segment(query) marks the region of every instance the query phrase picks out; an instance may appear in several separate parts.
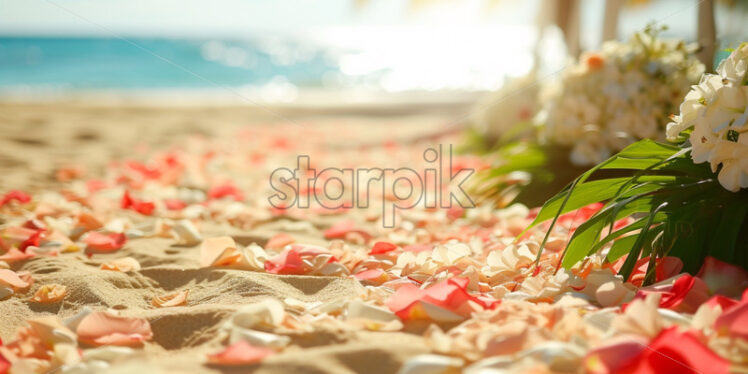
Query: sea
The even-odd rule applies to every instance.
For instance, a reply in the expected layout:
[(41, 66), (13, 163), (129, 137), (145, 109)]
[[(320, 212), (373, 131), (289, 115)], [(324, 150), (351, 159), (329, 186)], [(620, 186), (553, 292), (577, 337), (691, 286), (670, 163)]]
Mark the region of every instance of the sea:
[(230, 89), (256, 93), (270, 100), (287, 98), (304, 89), (339, 89), (360, 88), (390, 92), (455, 90), (462, 91), (480, 91), (498, 88), (508, 76), (522, 75), (531, 68), (533, 29), (509, 30), (516, 38), (499, 48), (496, 44), (495, 35), (507, 35), (508, 29), (478, 28), (409, 29), (406, 33), (400, 29), (374, 28), (358, 28), (354, 31), (333, 30), (310, 37), (286, 36), (267, 34), (244, 36), (240, 38), (96, 37), (0, 36), (0, 93), (53, 94), (57, 93), (115, 91), (122, 92), (193, 91)]

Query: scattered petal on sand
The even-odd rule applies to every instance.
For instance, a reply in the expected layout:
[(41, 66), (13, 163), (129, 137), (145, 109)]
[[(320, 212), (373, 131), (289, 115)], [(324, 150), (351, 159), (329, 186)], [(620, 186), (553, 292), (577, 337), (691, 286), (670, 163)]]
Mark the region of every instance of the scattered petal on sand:
[(255, 347), (245, 341), (241, 340), (227, 346), (223, 351), (208, 355), (207, 359), (209, 364), (219, 365), (234, 366), (249, 365), (258, 363), (267, 357), (275, 353), (274, 350), (262, 347)]
[(94, 231), (88, 233), (84, 241), (87, 245), (87, 249), (99, 252), (113, 252), (122, 248), (126, 244), (127, 239), (124, 233), (112, 233), (106, 234)]
[(124, 258), (115, 259), (101, 264), (100, 268), (103, 270), (117, 271), (124, 272), (139, 271), (141, 268), (140, 263), (135, 259), (131, 257), (122, 257)]
[(229, 333), (231, 343), (244, 340), (255, 346), (278, 348), (284, 347), (290, 343), (289, 337), (261, 331), (255, 329), (273, 329), (281, 325), (285, 321), (286, 314), (282, 303), (275, 299), (270, 298), (262, 301), (240, 307), (223, 325), (221, 329)]
[(402, 324), (397, 316), (389, 310), (366, 303), (360, 300), (353, 300), (347, 304), (345, 315), (346, 320), (349, 324), (353, 324), (360, 327), (375, 331), (397, 331), (402, 328)]
[(220, 199), (230, 197), (237, 201), (243, 201), (244, 197), (242, 191), (232, 184), (228, 183), (227, 184), (217, 185), (210, 188), (207, 194), (208, 198), (213, 199)]
[(21, 290), (26, 288), (30, 286), (30, 283), (22, 278), (19, 274), (11, 270), (7, 269), (0, 269), (0, 286), (5, 286), (11, 288), (15, 290)]
[(152, 338), (153, 334), (150, 325), (147, 320), (138, 318), (132, 318), (116, 316), (107, 312), (95, 311), (83, 317), (77, 327), (78, 340), (85, 343), (98, 346), (103, 345), (128, 346), (137, 346)]
[(17, 202), (23, 204), (29, 203), (31, 200), (31, 196), (24, 192), (19, 190), (11, 190), (4, 195), (0, 200), (0, 208), (12, 201), (16, 201)]
[(67, 290), (65, 286), (58, 284), (48, 284), (40, 287), (35, 293), (31, 300), (38, 303), (55, 303), (61, 301), (65, 297)]
[(460, 278), (454, 277), (436, 284), (426, 289), (422, 289), (411, 284), (407, 284), (397, 289), (387, 302), (387, 307), (403, 320), (416, 319), (429, 319), (439, 322), (453, 322), (462, 320), (474, 311), (491, 308), (494, 303), (483, 301), (467, 292), (466, 287), (469, 281), (467, 278)]
[(265, 246), (268, 249), (281, 249), (288, 245), (295, 243), (295, 239), (291, 236), (287, 234), (283, 233), (279, 233), (269, 239)]
[(35, 253), (25, 253), (15, 248), (11, 248), (9, 251), (2, 255), (0, 255), (0, 260), (8, 263), (12, 263), (16, 262), (21, 261), (35, 257)]
[(195, 226), (191, 221), (187, 220), (179, 220), (172, 226), (172, 230), (173, 230), (177, 237), (177, 243), (183, 245), (194, 245), (200, 242), (202, 238), (199, 232)]
[(282, 323), (285, 316), (285, 311), (282, 303), (274, 298), (268, 298), (255, 303), (245, 305), (239, 308), (233, 315), (230, 320), (234, 325), (249, 329), (254, 329), (259, 327), (270, 328), (278, 326)]
[(462, 359), (453, 357), (431, 354), (424, 354), (413, 357), (406, 361), (400, 370), (398, 374), (439, 374), (460, 373), (459, 369), (464, 365), (464, 361)]
[(158, 296), (154, 296), (151, 302), (152, 305), (156, 307), (170, 307), (186, 305), (187, 303), (187, 299), (189, 294), (189, 290), (183, 290), (172, 293), (164, 295)]
[(121, 209), (130, 209), (135, 211), (144, 215), (152, 215), (156, 205), (152, 202), (148, 202), (131, 197), (129, 191), (125, 191), (122, 197), (121, 202)]
[(265, 261), (264, 266), (265, 270), (269, 273), (291, 275), (301, 275), (305, 274), (304, 264), (298, 251), (292, 248), (283, 250), (280, 254)]
[(239, 249), (232, 237), (217, 237), (203, 240), (200, 253), (200, 263), (201, 267), (225, 267), (248, 270), (259, 271), (263, 270), (266, 266), (267, 255), (263, 249), (257, 245), (253, 244), (243, 249)]
[(361, 236), (366, 242), (371, 236), (368, 232), (358, 229), (353, 221), (342, 221), (335, 224), (329, 228), (324, 231), (324, 237), (327, 239), (344, 239), (350, 234), (357, 234)]
[(661, 293), (660, 307), (687, 313), (695, 313), (701, 304), (705, 302), (709, 299), (709, 295), (706, 283), (699, 278), (686, 274), (685, 274), (663, 281), (657, 284), (640, 289), (637, 293), (636, 298), (643, 298), (650, 293)]

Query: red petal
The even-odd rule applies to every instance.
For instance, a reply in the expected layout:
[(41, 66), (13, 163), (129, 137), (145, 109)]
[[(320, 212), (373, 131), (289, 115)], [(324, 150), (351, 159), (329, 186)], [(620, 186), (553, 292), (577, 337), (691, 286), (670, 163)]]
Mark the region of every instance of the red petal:
[(287, 249), (276, 256), (267, 260), (264, 264), (266, 272), (277, 274), (296, 275), (304, 275), (304, 270), (303, 263), (299, 253), (294, 249)]
[(40, 241), (42, 237), (46, 232), (45, 228), (37, 230), (25, 240), (19, 244), (19, 250), (24, 253), (29, 246), (33, 246), (37, 247), (40, 245)]
[(121, 209), (131, 209), (136, 211), (144, 215), (151, 215), (155, 208), (155, 204), (151, 202), (147, 202), (130, 197), (129, 191), (126, 190), (123, 195), (121, 202)]
[(398, 247), (397, 246), (391, 243), (387, 242), (376, 242), (373, 247), (372, 250), (368, 253), (371, 255), (382, 254), (390, 252), (396, 249)]
[(244, 340), (240, 340), (228, 346), (222, 351), (214, 354), (208, 355), (208, 362), (217, 365), (248, 365), (258, 363), (276, 352), (268, 348), (252, 346)]
[(466, 290), (469, 280), (466, 278), (454, 277), (438, 283), (424, 290), (411, 284), (407, 284), (397, 289), (395, 293), (389, 299), (386, 304), (388, 308), (401, 318), (405, 320), (410, 318), (411, 313), (410, 309), (419, 301), (426, 302), (448, 310), (460, 315), (465, 315), (465, 310), (469, 301), (479, 305), (486, 309), (494, 307), (498, 301), (482, 299), (469, 294)]
[(150, 340), (153, 335), (150, 325), (147, 320), (138, 318), (129, 318), (112, 315), (105, 312), (97, 311), (91, 313), (82, 319), (77, 328), (77, 333), (79, 341), (94, 345), (106, 345), (129, 346), (140, 345), (143, 341)]
[(640, 289), (636, 294), (636, 298), (643, 298), (650, 293), (661, 293), (660, 307), (674, 310), (686, 313), (694, 313), (698, 307), (709, 299), (707, 287), (705, 283), (699, 278), (691, 276), (687, 274), (683, 274), (676, 279), (672, 284), (662, 284)]
[(105, 252), (112, 252), (118, 250), (123, 247), (127, 240), (127, 239), (124, 233), (112, 233), (106, 234), (95, 231), (92, 231), (87, 234), (85, 241), (88, 249)]
[(706, 346), (691, 332), (680, 333), (677, 327), (671, 327), (661, 331), (659, 335), (653, 339), (648, 348), (643, 350), (636, 367), (631, 374), (672, 373), (689, 373), (698, 374), (702, 373), (719, 374), (727, 374), (729, 370), (729, 362), (712, 351)]
[(22, 191), (16, 190), (11, 190), (4, 195), (0, 200), (0, 208), (11, 201), (16, 201), (23, 204), (27, 203), (31, 201), (31, 196), (26, 193)]
[(0, 374), (7, 374), (9, 371), (11, 365), (9, 361), (0, 353)]
[(229, 183), (227, 184), (219, 185), (211, 187), (208, 192), (208, 197), (211, 199), (220, 199), (226, 197), (231, 197), (237, 201), (243, 201), (244, 199), (243, 193), (235, 186)]

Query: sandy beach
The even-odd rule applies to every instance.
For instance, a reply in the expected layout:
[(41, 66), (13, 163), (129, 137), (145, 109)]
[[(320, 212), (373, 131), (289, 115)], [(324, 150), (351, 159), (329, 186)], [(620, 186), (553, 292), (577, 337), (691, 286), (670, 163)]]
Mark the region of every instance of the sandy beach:
[[(323, 303), (355, 299), (365, 291), (359, 281), (348, 277), (278, 275), (230, 269), (200, 268), (199, 244), (179, 245), (174, 237), (145, 237), (132, 239), (114, 255), (83, 256), (81, 252), (33, 259), (12, 264), (13, 271), (30, 273), (35, 284), (22, 294), (0, 302), (0, 313), (4, 316), (0, 329), (2, 341), (9, 342), (26, 320), (51, 315), (68, 318), (88, 307), (96, 310), (113, 309), (127, 316), (148, 319), (155, 337), (131, 359), (152, 364), (166, 372), (233, 372), (224, 368), (203, 365), (205, 355), (214, 351), (221, 338), (217, 328), (240, 306), (269, 297), (298, 300), (309, 303)], [(240, 107), (154, 107), (126, 105), (87, 105), (79, 103), (0, 103), (2, 190), (21, 189), (37, 195), (71, 187), (71, 181), (60, 181), (57, 174), (61, 168), (79, 167), (86, 171), (80, 178), (100, 178), (107, 175), (111, 162), (128, 159), (148, 160), (153, 155), (197, 140), (221, 144), (239, 132), (258, 133), (248, 144), (273, 139), (285, 130), (313, 129), (327, 149), (354, 149), (359, 146), (380, 147), (385, 143), (400, 140), (410, 144), (458, 117), (453, 107), (447, 114), (443, 108), (416, 108), (403, 111), (368, 110), (365, 116), (352, 114), (353, 110), (335, 109), (313, 113), (300, 109), (272, 109)], [(272, 373), (381, 373), (398, 371), (406, 358), (428, 351), (421, 336), (403, 332), (341, 331), (323, 330), (290, 333), (293, 347), (266, 360), (255, 372)], [(301, 243), (327, 245), (323, 230), (332, 220), (321, 215), (305, 221), (264, 218), (241, 227), (219, 220), (203, 222), (200, 231), (203, 237), (232, 236), (241, 246), (256, 243), (263, 246), (277, 233), (288, 233)], [(42, 305), (28, 300), (44, 284), (61, 284), (68, 288), (63, 302)], [(150, 304), (152, 296), (189, 288), (189, 300), (186, 306), (156, 309)], [(102, 271), (99, 266), (111, 258), (131, 257), (139, 262), (141, 269), (135, 272)], [(4, 227), (19, 219), (12, 214), (3, 216)], [(292, 160), (295, 154), (281, 150), (282, 157)], [(332, 221), (350, 219), (345, 213)], [(141, 221), (136, 212), (130, 218)], [(246, 373), (247, 367), (235, 370)]]

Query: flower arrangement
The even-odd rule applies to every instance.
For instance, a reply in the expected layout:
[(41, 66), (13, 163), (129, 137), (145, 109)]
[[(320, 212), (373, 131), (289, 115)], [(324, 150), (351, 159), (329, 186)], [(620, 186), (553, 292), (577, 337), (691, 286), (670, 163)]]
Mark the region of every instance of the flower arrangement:
[(680, 107), (680, 115), (672, 117), (673, 121), (667, 125), (667, 139), (674, 142), (683, 141), (688, 138), (692, 147), (691, 156), (694, 163), (709, 162), (713, 173), (719, 169), (718, 180), (727, 190), (735, 192), (748, 186), (748, 136), (740, 136), (747, 131), (746, 124), (748, 120), (748, 79), (745, 74), (748, 69), (748, 44), (744, 43), (717, 67), (717, 74), (705, 74), (701, 80), (686, 96)]
[[(664, 141), (666, 126), (690, 86), (697, 83), (705, 68), (695, 56), (696, 47), (679, 40), (666, 40), (659, 37), (660, 29), (649, 26), (644, 31), (636, 33), (626, 42), (611, 41), (605, 43), (600, 51), (583, 55), (579, 62), (566, 70), (558, 81), (545, 84), (539, 89), (536, 85), (528, 86), (526, 80), (515, 80), (494, 96), (502, 100), (494, 100), (494, 107), (484, 108), (474, 120), (485, 141), (498, 142), (490, 156), (495, 159), (494, 168), (478, 174), (472, 195), (479, 199), (492, 199), (502, 206), (509, 195), (515, 201), (534, 206), (540, 205), (589, 167), (601, 162), (637, 140), (650, 138)], [(517, 184), (514, 177), (507, 179), (507, 174), (518, 171), (528, 172), (523, 184)], [(519, 116), (529, 110), (538, 110), (531, 122), (523, 122)], [(511, 89), (518, 93), (504, 92)], [(471, 144), (480, 143), (472, 139)], [(527, 97), (535, 91), (535, 96)]]
[[(562, 265), (569, 268), (592, 253), (602, 252), (611, 262), (626, 256), (620, 272), (628, 280), (638, 260), (648, 256), (653, 262), (666, 256), (678, 257), (684, 262), (684, 270), (694, 273), (708, 256), (748, 269), (748, 190), (741, 189), (748, 186), (748, 136), (744, 136), (748, 114), (748, 44), (744, 43), (720, 63), (716, 74), (705, 74), (685, 97), (680, 109), (680, 115), (673, 115), (671, 123), (667, 125), (667, 137), (679, 145), (665, 144), (646, 139), (633, 144), (583, 174), (543, 206), (533, 224), (552, 219), (552, 226), (563, 213), (596, 202), (605, 202), (604, 206), (575, 231), (564, 251)], [(592, 179), (593, 175), (603, 170), (617, 170), (623, 174), (613, 178)], [(615, 221), (628, 216), (637, 218), (626, 227), (614, 227)], [(655, 278), (650, 272), (645, 279), (645, 283)]]
[(537, 118), (542, 137), (548, 142), (571, 147), (570, 160), (575, 165), (589, 166), (602, 162), (612, 154), (639, 139), (650, 138), (664, 140), (663, 131), (668, 121), (668, 114), (673, 112), (690, 85), (696, 83), (704, 71), (704, 67), (695, 56), (696, 47), (677, 40), (665, 40), (657, 37), (659, 31), (650, 26), (643, 32), (636, 33), (626, 42), (611, 41), (604, 43), (601, 52), (583, 54), (579, 63), (564, 72), (559, 82), (545, 87), (540, 100), (545, 104)]

